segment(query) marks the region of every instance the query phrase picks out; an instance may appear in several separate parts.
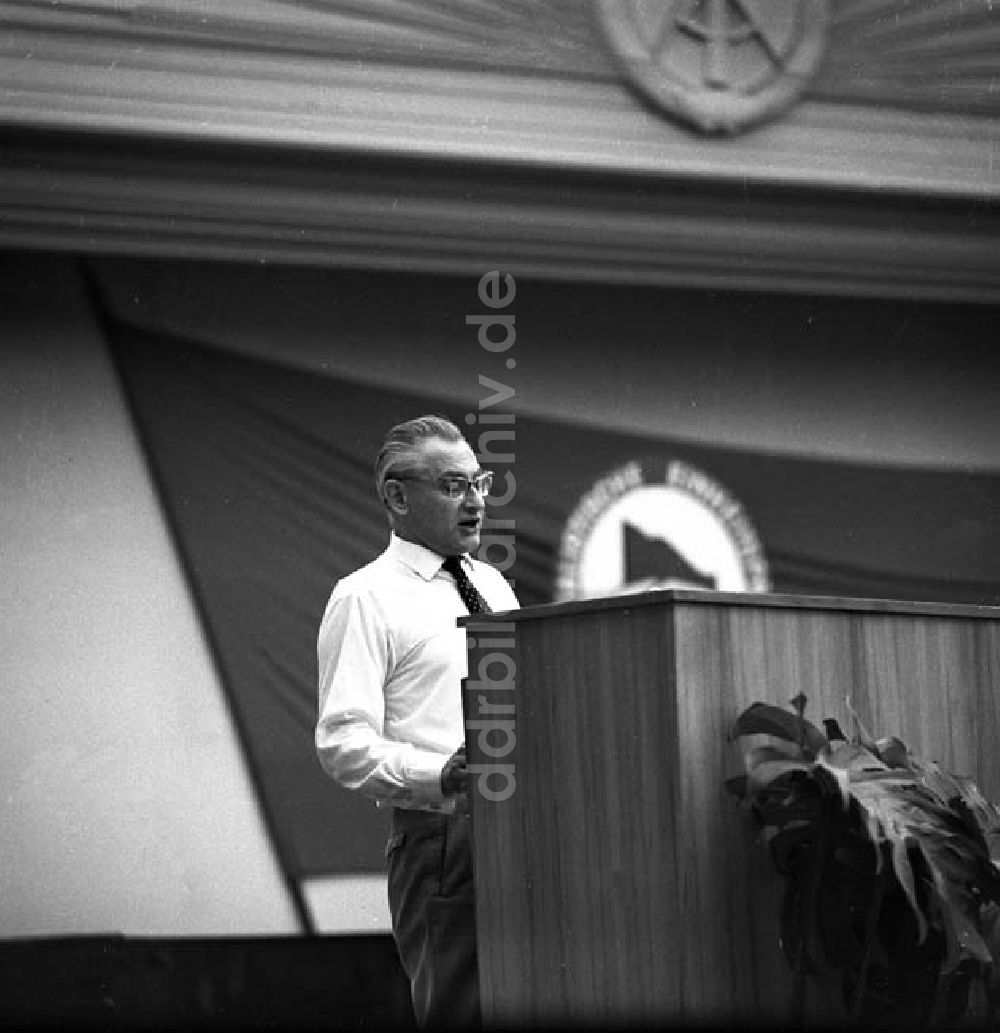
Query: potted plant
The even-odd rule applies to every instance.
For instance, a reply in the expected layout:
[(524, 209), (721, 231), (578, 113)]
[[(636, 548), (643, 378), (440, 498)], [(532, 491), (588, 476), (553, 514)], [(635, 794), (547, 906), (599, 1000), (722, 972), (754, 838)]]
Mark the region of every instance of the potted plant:
[(897, 737), (873, 740), (847, 701), (855, 734), (848, 740), (835, 719), (825, 719), (823, 731), (804, 717), (806, 697), (800, 694), (788, 709), (756, 702), (739, 716), (729, 737), (743, 746), (746, 774), (728, 781), (727, 786), (756, 817), (778, 871), (786, 878), (781, 920), (781, 946), (794, 974), (793, 1014), (800, 1018), (808, 979), (829, 980), (850, 1019), (866, 1026), (952, 1026), (957, 1022), (1000, 1023), (1000, 809), (986, 799), (973, 782), (913, 756)]

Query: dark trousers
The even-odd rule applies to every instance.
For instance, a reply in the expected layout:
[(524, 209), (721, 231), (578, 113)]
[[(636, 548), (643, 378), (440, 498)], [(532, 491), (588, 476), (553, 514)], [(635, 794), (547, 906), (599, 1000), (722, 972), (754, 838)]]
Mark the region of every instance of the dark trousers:
[(389, 903), (394, 937), (404, 971), (410, 980), (414, 1012), (419, 1026), (438, 1027), (475, 1028), (481, 1025), (477, 970), (471, 848), (468, 816), (398, 809), (393, 810), (391, 830), (386, 849)]

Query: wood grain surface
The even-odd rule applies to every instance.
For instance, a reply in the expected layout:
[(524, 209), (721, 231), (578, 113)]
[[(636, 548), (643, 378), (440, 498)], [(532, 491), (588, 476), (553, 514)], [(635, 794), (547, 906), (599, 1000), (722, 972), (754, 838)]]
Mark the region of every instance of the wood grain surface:
[[(1000, 765), (995, 747), (1000, 731), (1000, 609), (822, 600), (775, 602), (774, 598), (664, 592), (637, 605), (626, 597), (529, 609), (504, 617), (469, 619), (470, 635), (484, 639), (491, 621), (513, 621), (512, 645), (504, 649), (513, 669), (516, 744), (505, 762), (514, 764), (516, 788), (507, 800), (491, 801), (472, 793), (481, 971), (485, 1020), (500, 1024), (787, 1022), (793, 984), (777, 940), (781, 882), (747, 815), (724, 790), (724, 779), (742, 771), (742, 757), (726, 735), (738, 713), (757, 699), (785, 706), (800, 690), (808, 697), (807, 718), (836, 717), (849, 735), (853, 730), (844, 702), (846, 696), (873, 735), (897, 734), (921, 757), (975, 778), (987, 796), (1000, 800)], [(821, 1021), (835, 1014), (836, 1003), (811, 994), (805, 1015)], [(472, 729), (467, 737), (471, 764), (488, 762)], [(496, 648), (475, 646), (470, 653), (470, 679), (485, 655)], [(467, 717), (478, 696), (466, 690)]]

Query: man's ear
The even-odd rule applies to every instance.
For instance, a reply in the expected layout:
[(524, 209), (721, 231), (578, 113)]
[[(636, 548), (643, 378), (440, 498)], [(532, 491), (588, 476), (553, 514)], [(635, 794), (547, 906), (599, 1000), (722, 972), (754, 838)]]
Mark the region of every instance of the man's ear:
[(409, 508), (404, 487), (400, 481), (392, 480), (388, 480), (385, 485), (385, 495), (386, 503), (391, 512), (397, 515), (407, 515)]

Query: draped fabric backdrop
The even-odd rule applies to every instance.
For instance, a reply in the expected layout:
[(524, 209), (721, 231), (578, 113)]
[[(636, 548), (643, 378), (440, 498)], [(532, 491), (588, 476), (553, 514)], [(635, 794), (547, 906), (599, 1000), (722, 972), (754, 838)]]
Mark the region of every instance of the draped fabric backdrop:
[[(286, 863), (295, 877), (381, 870), (383, 816), (370, 804), (341, 790), (321, 773), (312, 746), (316, 699), (315, 634), (334, 581), (374, 557), (385, 546), (388, 525), (372, 490), (371, 461), (386, 428), (421, 412), (441, 412), (461, 424), (483, 398), (470, 396), (465, 405), (304, 372), (116, 322), (110, 326), (129, 398), (196, 594)], [(560, 537), (569, 514), (597, 479), (630, 459), (685, 460), (717, 479), (744, 505), (763, 543), (775, 592), (1000, 603), (1000, 476), (791, 458), (641, 436), (518, 414), (515, 427), (516, 496), (503, 515), (516, 518), (516, 561), (510, 572), (523, 605), (552, 601)]]

